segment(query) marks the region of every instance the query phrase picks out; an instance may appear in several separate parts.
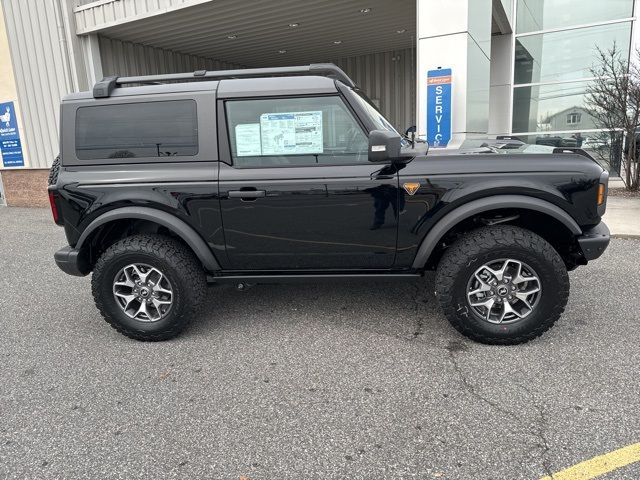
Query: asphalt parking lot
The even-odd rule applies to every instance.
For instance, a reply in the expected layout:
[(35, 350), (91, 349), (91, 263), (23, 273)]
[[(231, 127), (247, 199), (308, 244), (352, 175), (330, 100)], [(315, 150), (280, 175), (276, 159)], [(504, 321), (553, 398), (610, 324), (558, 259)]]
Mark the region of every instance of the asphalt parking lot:
[[(65, 243), (62, 229), (54, 225), (47, 210), (0, 207), (0, 478), (216, 478), (225, 479), (348, 478), (537, 479), (592, 457), (640, 441), (640, 315), (639, 240), (615, 239), (602, 259), (571, 273), (572, 291), (567, 311), (554, 329), (526, 346), (494, 347), (471, 343), (452, 329), (436, 307), (431, 278), (411, 283), (391, 282), (303, 285), (258, 285), (242, 293), (228, 286), (211, 288), (206, 310), (178, 340), (154, 344), (138, 343), (115, 332), (101, 319), (91, 299), (89, 278), (68, 277), (56, 268), (51, 254)], [(640, 479), (640, 464), (635, 463), (600, 478)]]

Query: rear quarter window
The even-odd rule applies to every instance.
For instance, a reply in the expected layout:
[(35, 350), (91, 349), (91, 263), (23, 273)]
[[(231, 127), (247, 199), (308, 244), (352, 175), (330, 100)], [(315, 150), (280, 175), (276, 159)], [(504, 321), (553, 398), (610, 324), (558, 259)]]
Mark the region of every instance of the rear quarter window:
[(198, 154), (198, 124), (196, 103), (193, 99), (164, 101), (114, 104), (82, 107), (77, 109), (75, 125), (75, 137), (76, 157), (80, 160), (115, 159), (122, 158), (148, 158), (194, 156)]

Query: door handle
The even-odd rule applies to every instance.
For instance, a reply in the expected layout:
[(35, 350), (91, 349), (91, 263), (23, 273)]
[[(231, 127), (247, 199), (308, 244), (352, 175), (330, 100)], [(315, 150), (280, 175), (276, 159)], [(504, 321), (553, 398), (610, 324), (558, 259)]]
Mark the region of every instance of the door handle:
[(235, 190), (233, 191), (229, 191), (228, 194), (229, 198), (253, 199), (267, 196), (266, 195), (266, 191), (262, 190)]

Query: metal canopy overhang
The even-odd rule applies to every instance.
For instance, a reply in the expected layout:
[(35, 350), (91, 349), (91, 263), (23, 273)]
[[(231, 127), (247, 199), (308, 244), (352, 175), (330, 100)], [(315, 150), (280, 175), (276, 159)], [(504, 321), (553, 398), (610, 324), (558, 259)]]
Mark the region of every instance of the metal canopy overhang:
[[(102, 23), (105, 27), (92, 30), (104, 36), (252, 67), (276, 66), (328, 62), (339, 58), (413, 47), (415, 43), (416, 22), (415, 13), (415, 0), (322, 0), (303, 2), (299, 0), (266, 0), (241, 3), (236, 0), (213, 0), (180, 9), (159, 10), (157, 14), (131, 15), (118, 22)], [(86, 15), (88, 10), (86, 6), (75, 15)], [(109, 7), (109, 3), (94, 8)], [(121, 0), (124, 5), (130, 0)], [(364, 14), (362, 9), (371, 9)]]

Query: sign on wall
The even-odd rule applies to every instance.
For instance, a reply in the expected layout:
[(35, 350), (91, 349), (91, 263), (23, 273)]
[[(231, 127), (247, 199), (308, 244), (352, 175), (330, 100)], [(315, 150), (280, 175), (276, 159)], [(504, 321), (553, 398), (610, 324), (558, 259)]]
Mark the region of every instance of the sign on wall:
[(438, 69), (427, 71), (427, 140), (430, 147), (441, 148), (446, 147), (451, 138), (451, 94), (452, 82), (451, 69)]
[(0, 154), (2, 161), (4, 167), (20, 167), (24, 166), (24, 161), (20, 137), (15, 110), (13, 102), (0, 103)]

